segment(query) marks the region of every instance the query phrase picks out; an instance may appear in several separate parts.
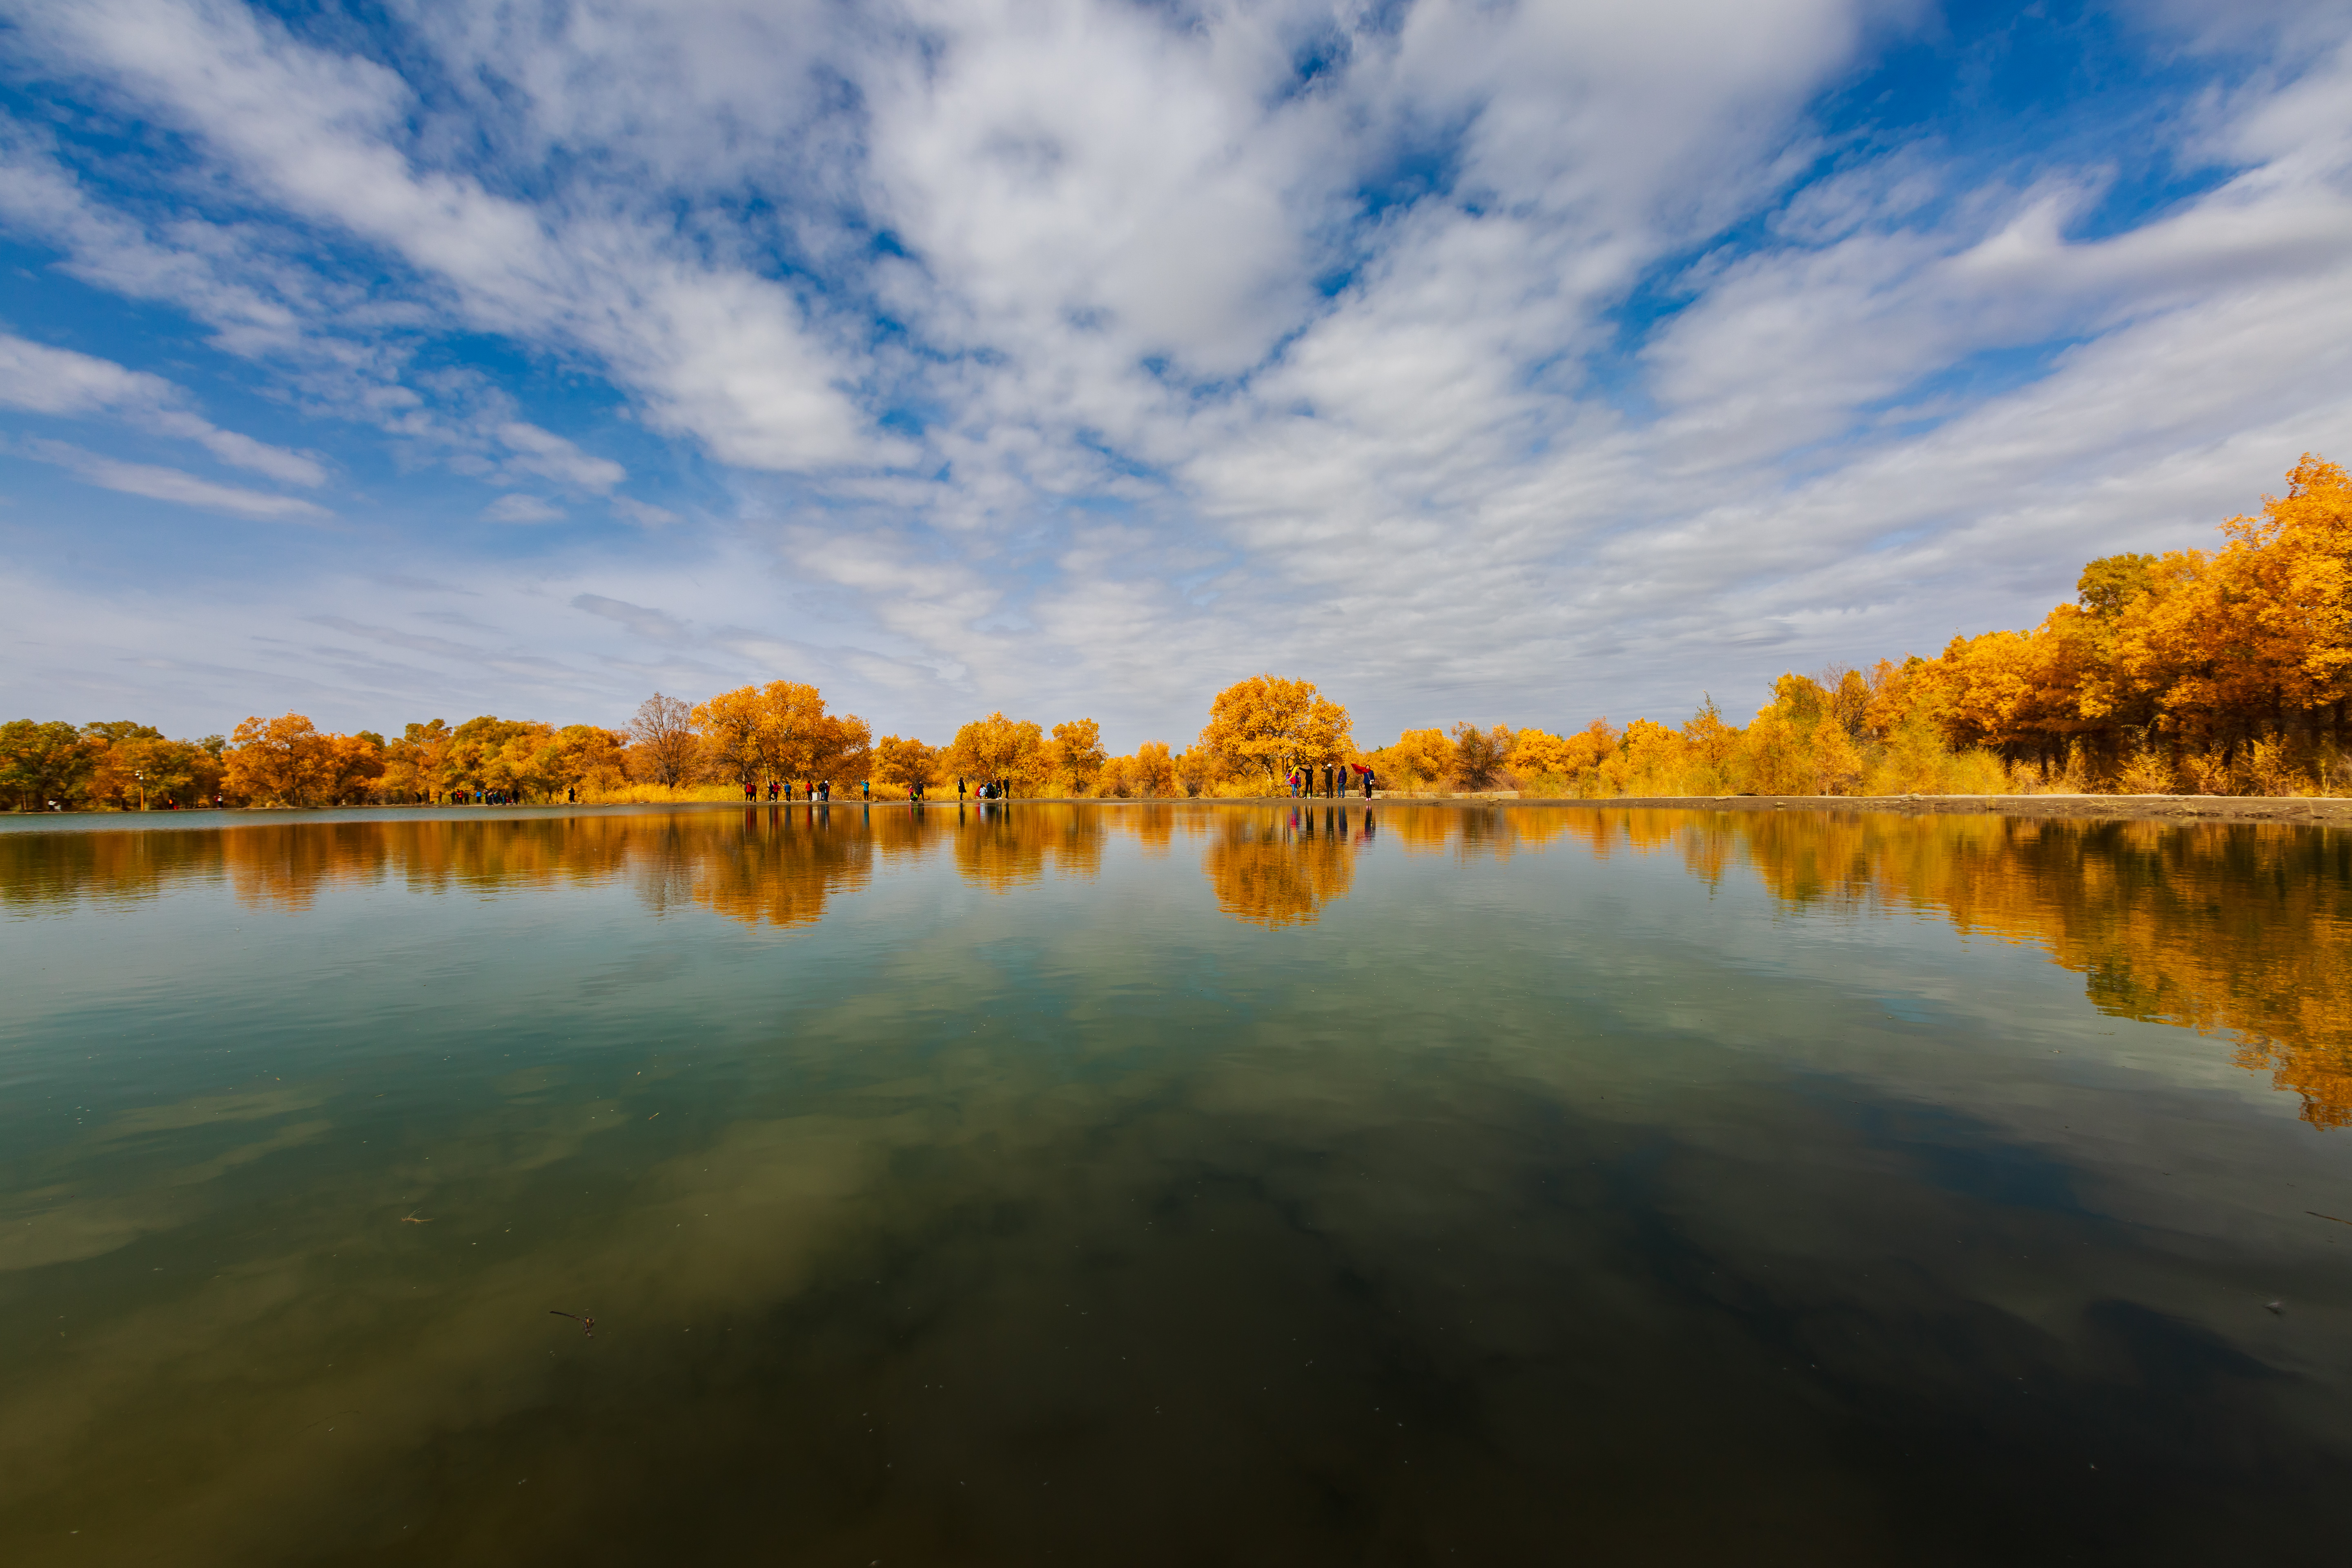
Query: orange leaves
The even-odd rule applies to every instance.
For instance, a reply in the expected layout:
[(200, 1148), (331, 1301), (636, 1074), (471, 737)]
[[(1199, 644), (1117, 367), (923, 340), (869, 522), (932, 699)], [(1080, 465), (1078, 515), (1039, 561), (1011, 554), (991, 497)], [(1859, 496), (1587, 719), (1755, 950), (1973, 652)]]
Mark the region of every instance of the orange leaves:
[(1041, 727), (1034, 722), (1011, 721), (1000, 710), (961, 726), (948, 749), (947, 766), (957, 775), (982, 781), (1004, 781), (1017, 790), (1032, 791), (1051, 773), (1052, 763)]
[(1296, 767), (1318, 767), (1348, 760), (1354, 749), (1347, 709), (1321, 696), (1313, 683), (1262, 675), (1235, 683), (1217, 694), (1197, 745), (1227, 769), (1262, 779), (1266, 794), (1279, 793), (1281, 780)]
[(329, 804), (357, 796), (384, 773), (383, 746), (374, 736), (320, 733), (306, 715), (289, 713), (272, 721), (250, 716), (236, 727), (224, 758), (224, 787), (229, 793), (254, 804), (292, 805)]
[(765, 779), (848, 779), (864, 776), (870, 765), (871, 730), (863, 719), (849, 714), (829, 715), (818, 688), (803, 683), (774, 680), (763, 687), (749, 685), (716, 695), (691, 709), (691, 724), (699, 732), (707, 764), (716, 775), (748, 784)]
[(2307, 454), (2289, 474), (2286, 496), (2265, 498), (2262, 516), (2228, 520), (2223, 550), (2116, 554), (2088, 563), (2077, 581), (2078, 603), (2055, 606), (2037, 628), (1955, 638), (1938, 658), (1881, 666), (1868, 712), (1869, 730), (1885, 742), (1907, 720), (1924, 715), (1950, 747), (1994, 747), (2009, 757), (2062, 766), (2066, 787), (2161, 789), (2178, 773), (2198, 789), (2315, 788), (2346, 748), (2343, 705), (2352, 695), (2352, 485), (2340, 467)]
[(928, 785), (940, 780), (940, 752), (916, 738), (888, 735), (877, 742), (874, 748), (873, 779), (879, 784), (910, 794), (917, 784)]

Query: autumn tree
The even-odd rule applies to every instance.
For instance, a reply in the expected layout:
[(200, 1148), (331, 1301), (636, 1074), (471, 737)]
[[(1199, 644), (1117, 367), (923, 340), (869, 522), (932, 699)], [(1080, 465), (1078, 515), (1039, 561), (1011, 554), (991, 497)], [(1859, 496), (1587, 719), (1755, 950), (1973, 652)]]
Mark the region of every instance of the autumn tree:
[(384, 772), (384, 738), (376, 732), (362, 731), (348, 734), (330, 734), (324, 737), (327, 743), (322, 760), (324, 797), (329, 804), (357, 804), (372, 796)]
[(916, 738), (887, 735), (873, 744), (873, 777), (877, 783), (911, 793), (918, 784), (927, 787), (942, 780), (942, 752)]
[(545, 793), (544, 774), (548, 763), (543, 754), (551, 752), (556, 744), (554, 728), (543, 721), (503, 719), (493, 715), (480, 715), (463, 722), (451, 731), (442, 774), (447, 786), (462, 791), (484, 790), (531, 794)]
[[(189, 753), (202, 754), (186, 742), (170, 742), (154, 727), (126, 721), (96, 722), (84, 726), (84, 737), (90, 749), (92, 765), (85, 787), (89, 804), (123, 809), (138, 809), (154, 800), (172, 798), (173, 784), (184, 789), (192, 781)], [(166, 782), (167, 770), (174, 776)]]
[(2267, 700), (2278, 713), (2333, 709), (2336, 730), (2344, 723), (2341, 706), (2352, 693), (2352, 486), (2343, 468), (2306, 453), (2289, 473), (2287, 495), (2264, 498), (2262, 517), (2234, 517), (2222, 525), (2231, 541), (2216, 567), (2242, 626), (2236, 656), (2247, 668), (2242, 683), (2252, 702)]
[(1727, 770), (1738, 743), (1739, 730), (1725, 721), (1711, 694), (1703, 693), (1703, 704), (1681, 728), (1687, 759), (1697, 775), (1696, 782), (1700, 792), (1709, 794), (1728, 793)]
[(109, 774), (114, 797), (127, 805), (137, 799), (152, 808), (164, 802), (184, 807), (209, 803), (222, 782), (222, 767), (216, 755), (199, 742), (158, 737), (145, 737), (112, 743), (100, 761), (100, 772)]
[(307, 805), (349, 801), (364, 794), (385, 769), (382, 738), (368, 732), (348, 735), (320, 732), (307, 716), (290, 713), (271, 721), (250, 716), (236, 727), (224, 758), (223, 788), (246, 801), (268, 805)]
[(1373, 752), (1369, 760), (1378, 777), (1391, 788), (1436, 784), (1447, 777), (1453, 768), (1454, 757), (1453, 742), (1442, 729), (1404, 730), (1396, 742)]
[(1042, 728), (1034, 722), (1011, 721), (1000, 710), (961, 727), (947, 751), (947, 766), (953, 774), (978, 779), (1003, 781), (1017, 791), (1030, 791), (1051, 772), (1053, 764)]
[(669, 787), (690, 782), (699, 742), (694, 729), (690, 706), (682, 700), (657, 692), (639, 705), (627, 728), (633, 742), (633, 753), (642, 759), (644, 770), (651, 781)]
[(0, 727), (0, 787), (15, 798), (19, 810), (43, 810), (50, 802), (69, 803), (77, 797), (96, 763), (96, 751), (76, 725), (62, 721), (42, 721), (17, 719)]
[(1172, 757), (1172, 766), (1179, 785), (1188, 797), (1198, 797), (1214, 786), (1222, 776), (1223, 769), (1218, 755), (1209, 749), (1197, 745)]
[(566, 788), (584, 788), (593, 791), (612, 791), (626, 784), (625, 754), (631, 737), (625, 731), (587, 724), (566, 725), (557, 735), (559, 752), (556, 778)]
[(1153, 798), (1175, 795), (1181, 787), (1171, 749), (1165, 742), (1149, 741), (1139, 744), (1132, 757), (1128, 775), (1132, 792), (1143, 797)]
[(401, 736), (388, 742), (384, 749), (385, 768), (382, 786), (393, 798), (404, 800), (420, 795), (429, 801), (436, 798), (448, 784), (447, 769), (455, 734), (445, 720), (437, 718), (425, 722), (409, 721)]
[(829, 779), (864, 776), (870, 766), (871, 731), (856, 715), (829, 714), (817, 687), (778, 679), (763, 687), (747, 686), (718, 694), (691, 710), (713, 770), (746, 784), (772, 779)]
[(1049, 753), (1057, 786), (1067, 795), (1091, 794), (1107, 760), (1097, 722), (1089, 718), (1057, 724), (1052, 729)]
[(1578, 750), (1564, 737), (1537, 729), (1522, 728), (1514, 734), (1504, 763), (1521, 782), (1522, 788), (1533, 788), (1545, 793), (1572, 793), (1580, 757)]
[(252, 715), (236, 726), (225, 761), (225, 785), (228, 792), (249, 803), (270, 805), (305, 805), (321, 780), (323, 740), (308, 716), (290, 713), (269, 721)]
[(1451, 766), (1452, 774), (1461, 789), (1474, 793), (1493, 788), (1512, 748), (1513, 737), (1507, 726), (1498, 725), (1485, 731), (1465, 720), (1454, 725)]
[(1262, 777), (1267, 793), (1276, 793), (1283, 778), (1295, 769), (1346, 762), (1354, 750), (1347, 709), (1320, 696), (1313, 683), (1263, 675), (1239, 681), (1216, 694), (1208, 725), (1202, 731), (1198, 745), (1233, 770)]
[(758, 687), (749, 685), (716, 694), (693, 707), (690, 720), (699, 736), (704, 764), (709, 773), (746, 785), (765, 777), (799, 776), (772, 763), (771, 753), (782, 740), (771, 731), (769, 709)]

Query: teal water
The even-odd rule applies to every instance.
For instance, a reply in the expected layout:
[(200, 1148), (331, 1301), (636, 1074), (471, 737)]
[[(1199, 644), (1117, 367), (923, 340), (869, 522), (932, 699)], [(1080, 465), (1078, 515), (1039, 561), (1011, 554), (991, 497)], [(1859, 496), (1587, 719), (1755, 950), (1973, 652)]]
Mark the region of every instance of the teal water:
[(2326, 831), (1562, 808), (1013, 806), (420, 812), (0, 821), (0, 1557), (12, 1563), (2334, 1563), (2352, 1455), (2351, 840)]

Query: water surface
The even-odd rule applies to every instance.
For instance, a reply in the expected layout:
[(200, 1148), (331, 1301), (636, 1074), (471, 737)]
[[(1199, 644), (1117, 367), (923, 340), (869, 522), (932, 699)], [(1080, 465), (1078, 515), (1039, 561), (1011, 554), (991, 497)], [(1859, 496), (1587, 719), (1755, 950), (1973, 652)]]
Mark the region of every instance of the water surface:
[(2326, 829), (1568, 808), (1057, 806), (382, 812), (0, 823), (0, 1554), (12, 1563), (2335, 1563), (2352, 1450), (2351, 836)]

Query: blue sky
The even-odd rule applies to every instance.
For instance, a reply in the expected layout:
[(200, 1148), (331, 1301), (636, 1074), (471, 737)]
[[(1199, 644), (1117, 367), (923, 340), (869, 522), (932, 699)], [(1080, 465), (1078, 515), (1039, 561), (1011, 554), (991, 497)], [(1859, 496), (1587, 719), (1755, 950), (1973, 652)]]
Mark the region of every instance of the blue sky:
[(1191, 737), (1218, 686), (1265, 668), (1314, 679), (1356, 711), (1360, 740), (1463, 718), (1548, 727), (1686, 714), (1706, 691), (1744, 714), (1779, 672), (1936, 649), (1955, 632), (2032, 623), (2096, 554), (2207, 543), (2305, 450), (2352, 454), (2352, 14), (2339, 4), (1944, 5), (1804, 0), (1667, 0), (1643, 6), (1433, 0), (1238, 5), (1131, 0), (541, 0), (248, 5), (227, 0), (0, 0), (0, 707), (10, 716), (145, 719), (192, 735), (293, 708), (339, 729), (479, 713), (616, 723), (655, 689), (691, 699), (751, 679), (805, 679), (881, 729), (939, 739), (979, 712), (1100, 719), (1114, 747)]

